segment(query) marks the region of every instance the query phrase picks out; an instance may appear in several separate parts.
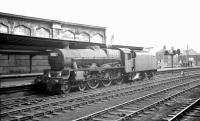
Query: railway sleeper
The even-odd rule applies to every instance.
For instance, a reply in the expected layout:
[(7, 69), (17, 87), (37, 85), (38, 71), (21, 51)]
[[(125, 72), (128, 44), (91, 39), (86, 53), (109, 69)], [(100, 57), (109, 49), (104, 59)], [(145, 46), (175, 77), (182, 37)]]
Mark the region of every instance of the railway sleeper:
[(31, 114), (27, 114), (25, 113), (21, 115), (12, 116), (11, 119), (12, 117), (11, 121), (15, 121), (28, 120), (33, 118), (33, 115)]
[(48, 104), (47, 106), (49, 106)]
[(47, 118), (52, 118), (54, 116), (46, 114), (42, 117)]
[(114, 119), (104, 119), (103, 117), (101, 118), (93, 118), (93, 121), (117, 121)]

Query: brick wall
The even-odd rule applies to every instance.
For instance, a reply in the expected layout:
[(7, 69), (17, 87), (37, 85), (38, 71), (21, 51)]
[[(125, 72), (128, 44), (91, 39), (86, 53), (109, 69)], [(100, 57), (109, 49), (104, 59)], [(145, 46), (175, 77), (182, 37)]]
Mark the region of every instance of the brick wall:
[[(4, 54), (0, 54), (0, 74), (4, 74), (21, 73), (29, 73), (30, 71), (30, 56), (28, 55), (12, 55)], [(41, 55), (37, 55), (37, 56), (32, 57), (32, 68), (31, 72), (41, 72), (45, 69), (49, 69), (50, 68), (48, 62), (48, 56)]]
[(41, 72), (45, 69), (50, 69), (50, 67), (48, 63), (48, 56), (42, 55), (39, 55), (32, 57), (32, 72)]

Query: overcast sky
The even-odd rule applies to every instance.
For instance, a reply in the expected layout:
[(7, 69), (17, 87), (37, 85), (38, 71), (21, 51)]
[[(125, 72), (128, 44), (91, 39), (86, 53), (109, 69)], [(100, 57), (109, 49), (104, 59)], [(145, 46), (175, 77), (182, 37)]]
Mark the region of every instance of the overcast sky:
[(114, 40), (113, 44), (137, 46), (150, 47), (154, 47), (154, 51), (161, 49), (165, 44), (169, 50), (173, 45), (175, 49), (186, 49), (188, 43), (189, 48), (200, 52), (200, 0), (1, 0), (0, 12), (10, 13), (15, 14), (48, 19), (58, 20), (68, 22), (78, 23), (107, 27), (107, 41), (109, 42), (112, 34), (114, 34)]

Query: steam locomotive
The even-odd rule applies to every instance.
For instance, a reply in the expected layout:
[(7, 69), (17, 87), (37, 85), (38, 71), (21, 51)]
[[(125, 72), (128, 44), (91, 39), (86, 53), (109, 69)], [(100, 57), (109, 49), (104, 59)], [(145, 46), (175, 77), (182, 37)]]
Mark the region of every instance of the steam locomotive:
[(49, 64), (52, 69), (45, 70), (42, 76), (36, 78), (35, 82), (40, 85), (44, 89), (49, 92), (64, 93), (68, 93), (71, 88), (76, 87), (81, 91), (83, 91), (86, 89), (94, 89), (101, 85), (102, 86), (107, 87), (113, 84), (120, 84), (127, 80), (135, 80), (141, 78), (152, 78), (155, 72), (157, 71), (156, 66), (156, 61), (154, 56), (149, 54), (145, 52), (136, 52), (130, 49), (126, 48), (120, 48), (112, 49), (104, 48), (104, 49), (95, 46), (85, 49), (56, 49), (50, 52), (49, 57)]

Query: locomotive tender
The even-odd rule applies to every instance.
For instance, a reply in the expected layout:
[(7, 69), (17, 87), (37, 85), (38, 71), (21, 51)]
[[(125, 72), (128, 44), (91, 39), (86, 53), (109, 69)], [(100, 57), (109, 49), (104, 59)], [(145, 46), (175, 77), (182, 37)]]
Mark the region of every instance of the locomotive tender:
[(37, 78), (35, 82), (50, 92), (62, 93), (66, 93), (73, 87), (78, 87), (79, 91), (83, 91), (87, 88), (94, 89), (101, 85), (107, 87), (114, 83), (119, 84), (126, 80), (133, 80), (146, 77), (151, 78), (157, 70), (156, 67), (156, 61), (154, 56), (144, 52), (135, 52), (127, 48), (107, 49), (102, 49), (97, 46), (94, 46), (87, 49), (56, 49), (50, 52), (49, 58), (49, 62), (51, 69), (44, 70), (44, 75)]

